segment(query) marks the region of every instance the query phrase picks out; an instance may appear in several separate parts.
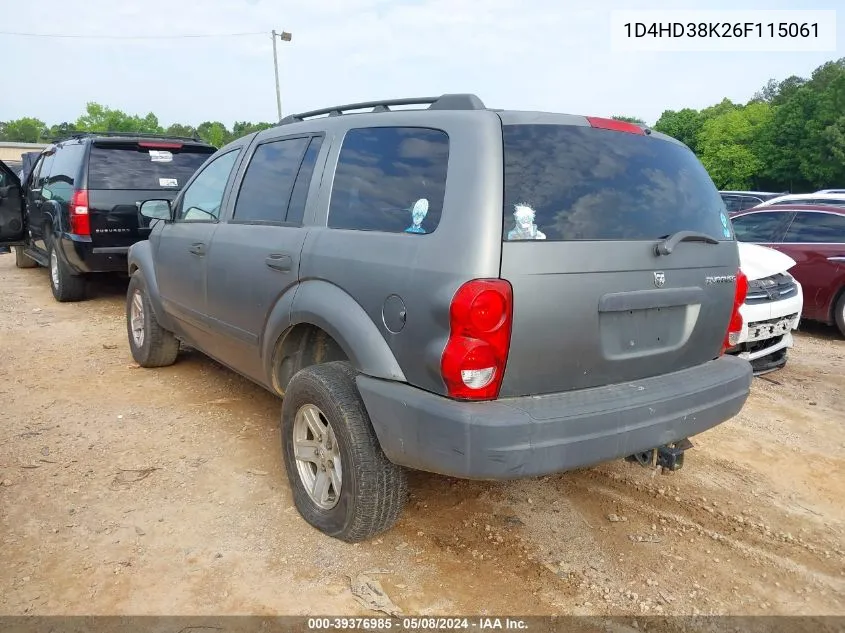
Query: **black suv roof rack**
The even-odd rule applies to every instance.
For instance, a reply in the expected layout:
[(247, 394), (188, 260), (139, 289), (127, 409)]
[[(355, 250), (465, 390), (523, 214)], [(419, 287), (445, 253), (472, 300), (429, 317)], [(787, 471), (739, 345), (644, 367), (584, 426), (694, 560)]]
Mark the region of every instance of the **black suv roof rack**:
[(323, 115), (334, 116), (340, 116), (354, 110), (363, 110), (368, 109), (372, 112), (389, 112), (391, 106), (420, 105), (428, 105), (428, 110), (485, 110), (486, 108), (480, 98), (473, 94), (445, 94), (438, 97), (424, 97), (383, 100), (342, 105), (290, 115), (282, 119), (278, 125), (282, 125), (303, 121), (307, 119)]
[(135, 132), (126, 132), (111, 131), (107, 132), (75, 132), (63, 137), (57, 138), (51, 142), (56, 143), (67, 140), (95, 137), (115, 137), (138, 138), (177, 140), (197, 142), (204, 142), (198, 135), (190, 136), (192, 137), (184, 136)]

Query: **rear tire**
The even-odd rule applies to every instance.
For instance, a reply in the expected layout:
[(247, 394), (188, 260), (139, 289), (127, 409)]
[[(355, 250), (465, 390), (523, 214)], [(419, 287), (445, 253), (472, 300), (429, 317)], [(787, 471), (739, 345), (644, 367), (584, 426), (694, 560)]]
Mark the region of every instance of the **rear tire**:
[(15, 249), (15, 264), (17, 268), (25, 269), (38, 267), (38, 263), (34, 260), (24, 254), (24, 247), (18, 245)]
[(48, 256), (51, 288), (54, 298), (60, 302), (71, 302), (84, 300), (86, 292), (86, 281), (84, 277), (72, 274), (69, 268), (59, 255), (52, 239), (48, 239)]
[(149, 300), (146, 285), (139, 271), (131, 276), (127, 292), (126, 307), (126, 315), (127, 331), (130, 350), (134, 360), (142, 367), (148, 368), (168, 366), (175, 362), (179, 351), (179, 342), (173, 334), (159, 325)]
[(835, 322), (839, 330), (841, 335), (845, 337), (845, 289), (842, 290), (835, 306)]
[[(282, 410), (282, 446), (286, 470), (297, 509), (306, 522), (329, 536), (348, 542), (364, 541), (391, 528), (401, 514), (407, 498), (407, 483), (404, 470), (388, 460), (382, 451), (355, 382), (356, 373), (347, 362), (330, 362), (305, 368), (293, 376), (285, 392)], [(321, 476), (331, 482), (320, 495), (318, 480)], [(318, 433), (310, 431), (316, 426)]]

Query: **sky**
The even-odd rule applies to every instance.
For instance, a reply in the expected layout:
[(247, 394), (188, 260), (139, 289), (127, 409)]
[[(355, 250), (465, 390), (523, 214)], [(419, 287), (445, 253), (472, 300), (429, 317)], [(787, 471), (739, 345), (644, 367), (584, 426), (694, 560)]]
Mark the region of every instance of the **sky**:
[[(282, 114), (360, 101), (461, 92), (475, 93), (491, 108), (543, 110), (597, 116), (628, 115), (654, 123), (665, 109), (702, 108), (727, 98), (744, 103), (771, 78), (808, 75), (822, 63), (845, 56), (845, 1), (815, 0), (808, 9), (838, 9), (836, 51), (785, 53), (711, 52), (616, 52), (611, 48), (610, 21), (613, 9), (802, 9), (807, 0), (669, 0), (311, 0), (81, 0), (0, 0), (0, 31), (74, 35), (78, 38), (0, 36), (0, 58), (5, 60), (0, 101), (0, 121), (33, 115), (50, 124), (76, 120), (89, 100), (134, 114), (155, 113), (164, 126), (175, 122), (196, 125), (204, 121), (272, 121), (277, 119), (271, 29), (291, 31), (292, 41), (278, 43)], [(259, 35), (171, 39), (101, 39), (109, 37), (249, 33)]]

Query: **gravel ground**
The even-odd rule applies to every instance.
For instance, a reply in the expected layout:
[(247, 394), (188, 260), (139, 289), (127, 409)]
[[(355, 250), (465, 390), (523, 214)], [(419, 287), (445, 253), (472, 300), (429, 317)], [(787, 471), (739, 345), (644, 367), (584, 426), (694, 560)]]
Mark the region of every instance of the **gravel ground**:
[(360, 573), (374, 569), (387, 593), (405, 614), (786, 614), (845, 615), (845, 343), (830, 328), (810, 327), (798, 335), (786, 369), (755, 380), (751, 398), (740, 416), (694, 439), (683, 470), (666, 476), (622, 461), (562, 475), (507, 483), (478, 483), (412, 472), (408, 507), (396, 529), (373, 541), (352, 546), (323, 536), (302, 521), (293, 506), (282, 464), (278, 430), (280, 400), (198, 353), (187, 349), (173, 367), (146, 371), (133, 364), (126, 342), (123, 282), (93, 283), (91, 301), (59, 305), (50, 295), (45, 269), (16, 270), (11, 256), (0, 256), (0, 541), (2, 545), (1, 614), (373, 614), (353, 599), (349, 582)]

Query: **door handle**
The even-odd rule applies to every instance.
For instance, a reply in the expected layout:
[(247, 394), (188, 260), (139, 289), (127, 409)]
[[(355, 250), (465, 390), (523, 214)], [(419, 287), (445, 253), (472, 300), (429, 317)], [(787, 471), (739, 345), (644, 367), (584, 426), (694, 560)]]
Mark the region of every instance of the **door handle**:
[(845, 256), (834, 256), (830, 257), (827, 257), (828, 261), (837, 262), (841, 262), (839, 263), (845, 262)]
[(196, 255), (201, 256), (205, 255), (205, 244), (201, 243), (193, 243), (189, 248), (189, 252)]
[(272, 254), (265, 258), (265, 263), (269, 268), (283, 272), (288, 272), (291, 270), (293, 263), (291, 256), (286, 254)]

